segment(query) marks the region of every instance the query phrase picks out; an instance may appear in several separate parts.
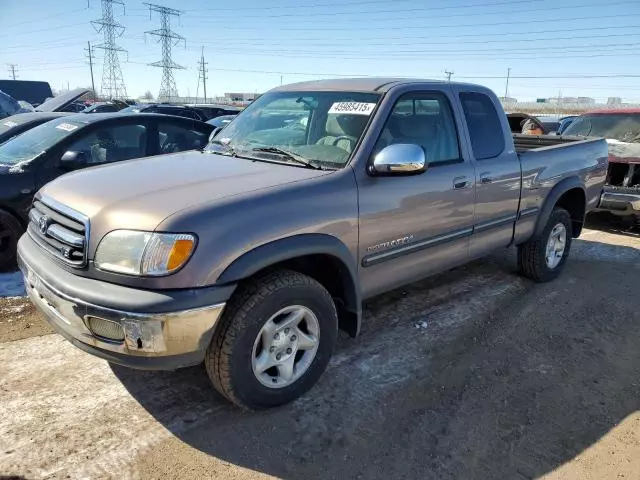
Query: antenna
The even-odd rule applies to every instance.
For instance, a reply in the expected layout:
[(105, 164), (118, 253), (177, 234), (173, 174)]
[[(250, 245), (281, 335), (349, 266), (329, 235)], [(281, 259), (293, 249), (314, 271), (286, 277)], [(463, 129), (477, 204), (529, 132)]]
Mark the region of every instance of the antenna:
[(173, 69), (184, 69), (185, 67), (179, 65), (172, 60), (172, 47), (182, 41), (186, 43), (186, 38), (178, 34), (171, 30), (170, 20), (172, 15), (178, 17), (183, 13), (181, 11), (155, 4), (145, 3), (149, 8), (151, 17), (152, 12), (160, 13), (161, 28), (155, 30), (144, 32), (153, 35), (158, 36), (162, 46), (162, 60), (157, 62), (151, 63), (148, 65), (162, 68), (162, 79), (158, 99), (160, 101), (171, 101), (172, 98), (178, 98), (178, 93), (173, 73)]
[(98, 33), (103, 33), (104, 43), (94, 46), (97, 48), (104, 50), (104, 58), (101, 88), (101, 96), (111, 99), (125, 99), (127, 95), (119, 60), (118, 53), (127, 51), (116, 45), (116, 38), (122, 36), (125, 29), (123, 25), (114, 20), (113, 11), (113, 4), (121, 4), (124, 12), (124, 2), (120, 0), (101, 0), (102, 12), (102, 18), (91, 22)]

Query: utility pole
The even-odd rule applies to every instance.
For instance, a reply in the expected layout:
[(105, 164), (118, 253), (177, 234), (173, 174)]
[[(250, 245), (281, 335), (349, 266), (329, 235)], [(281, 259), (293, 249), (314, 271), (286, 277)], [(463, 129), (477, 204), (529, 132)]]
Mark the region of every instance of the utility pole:
[(510, 75), (511, 68), (508, 68), (507, 71), (506, 83), (505, 90), (505, 94), (504, 99), (505, 97), (505, 102), (507, 101), (508, 93), (508, 87), (509, 83)]
[(97, 20), (91, 21), (97, 33), (103, 33), (104, 43), (94, 47), (104, 50), (104, 59), (101, 88), (101, 96), (111, 99), (125, 99), (127, 96), (118, 55), (126, 50), (116, 45), (116, 38), (122, 36), (126, 28), (114, 19), (113, 10), (113, 3), (122, 5), (124, 12), (124, 2), (120, 0), (101, 0), (102, 12), (102, 17)]
[(451, 71), (445, 70), (444, 72), (447, 77), (447, 81), (450, 83), (451, 82), (451, 78), (454, 73), (455, 72)]
[(94, 97), (95, 96), (97, 96), (95, 88), (93, 69), (93, 61), (92, 50), (91, 45), (89, 40), (88, 43), (88, 47), (87, 49), (90, 68), (92, 87)]
[(12, 80), (16, 80), (16, 69), (18, 65), (16, 64), (8, 64), (9, 70), (12, 76)]
[(159, 37), (162, 47), (162, 60), (157, 62), (151, 63), (148, 65), (162, 68), (162, 78), (158, 100), (161, 101), (171, 101), (172, 98), (178, 97), (178, 93), (173, 72), (174, 69), (184, 69), (185, 67), (179, 65), (172, 60), (172, 55), (171, 51), (172, 47), (182, 41), (186, 43), (186, 38), (178, 34), (171, 30), (170, 20), (172, 15), (178, 17), (183, 13), (181, 11), (155, 4), (145, 3), (149, 8), (151, 17), (152, 12), (160, 13), (161, 28), (155, 30), (144, 32)]
[(204, 90), (204, 101), (206, 104), (207, 100), (206, 84), (207, 76), (207, 69), (205, 68), (207, 64), (204, 60), (204, 45), (202, 48), (201, 59), (198, 63), (199, 67), (198, 87), (199, 89), (200, 81), (202, 81)]

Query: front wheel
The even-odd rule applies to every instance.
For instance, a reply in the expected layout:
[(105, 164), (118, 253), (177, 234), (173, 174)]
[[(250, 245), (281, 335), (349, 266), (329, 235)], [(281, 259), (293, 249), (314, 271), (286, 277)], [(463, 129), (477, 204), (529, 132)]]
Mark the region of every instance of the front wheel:
[(546, 282), (554, 279), (562, 272), (568, 257), (572, 240), (572, 224), (569, 212), (557, 206), (553, 211), (541, 236), (518, 247), (518, 264), (520, 272), (526, 277), (538, 282)]
[(240, 287), (228, 305), (205, 356), (205, 364), (209, 377), (217, 390), (235, 404), (245, 409), (259, 409), (277, 406), (294, 400), (312, 387), (326, 368), (334, 348), (337, 337), (338, 323), (335, 305), (329, 293), (321, 284), (309, 277), (293, 271), (279, 271), (251, 281)]

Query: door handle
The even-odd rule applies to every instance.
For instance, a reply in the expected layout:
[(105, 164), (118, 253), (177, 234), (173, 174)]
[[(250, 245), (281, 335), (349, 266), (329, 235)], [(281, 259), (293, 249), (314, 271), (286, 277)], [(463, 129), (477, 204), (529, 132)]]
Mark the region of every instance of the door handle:
[(489, 173), (484, 173), (480, 175), (480, 180), (481, 184), (488, 184), (493, 182), (494, 179), (495, 178), (491, 177)]
[(458, 176), (460, 177), (456, 177), (453, 179), (453, 183), (454, 189), (463, 189), (467, 187), (469, 183), (469, 181), (468, 177), (464, 176)]

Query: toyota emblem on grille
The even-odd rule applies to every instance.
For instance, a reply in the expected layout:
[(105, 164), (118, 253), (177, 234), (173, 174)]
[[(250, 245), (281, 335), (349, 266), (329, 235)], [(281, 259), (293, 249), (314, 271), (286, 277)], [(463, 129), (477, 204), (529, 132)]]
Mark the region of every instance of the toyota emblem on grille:
[(46, 234), (49, 224), (49, 220), (47, 216), (43, 215), (44, 216), (41, 216), (38, 223), (39, 223), (39, 229), (42, 234)]

